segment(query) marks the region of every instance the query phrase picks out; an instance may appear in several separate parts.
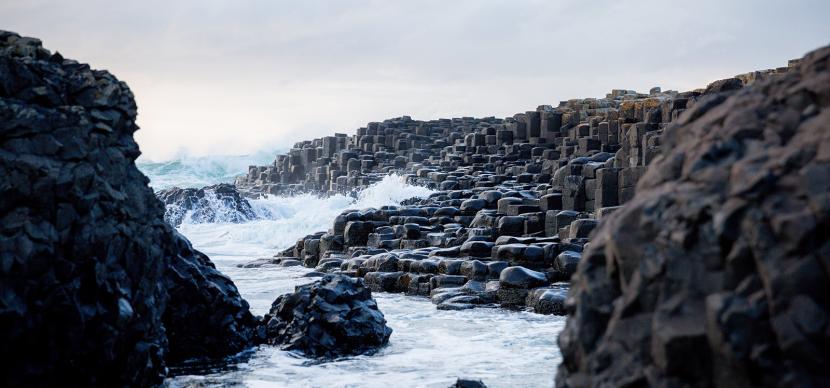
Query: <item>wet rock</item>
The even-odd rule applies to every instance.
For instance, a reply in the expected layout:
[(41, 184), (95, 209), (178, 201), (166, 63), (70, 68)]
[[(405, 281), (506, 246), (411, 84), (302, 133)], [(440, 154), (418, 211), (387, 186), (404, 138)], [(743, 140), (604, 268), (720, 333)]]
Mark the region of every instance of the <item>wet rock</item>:
[(544, 273), (533, 271), (523, 267), (513, 266), (502, 270), (499, 278), (500, 286), (503, 288), (518, 288), (525, 289), (539, 287), (547, 284), (547, 279)]
[(406, 288), (402, 287), (400, 280), (404, 273), (402, 272), (369, 272), (363, 276), (366, 287), (375, 292), (388, 292), (393, 293), (406, 291)]
[(473, 295), (459, 295), (448, 299), (440, 303), (436, 307), (440, 310), (465, 310), (474, 308), (478, 305), (482, 303), (481, 299), (477, 296)]
[(237, 265), (238, 268), (259, 268), (271, 266), (277, 266), (283, 258), (259, 258), (261, 259), (256, 259), (249, 262), (238, 264)]
[(522, 236), (524, 232), (524, 226), (525, 218), (520, 216), (504, 216), (499, 219), (497, 225), (497, 234), (500, 236)]
[(177, 227), (186, 219), (192, 223), (203, 223), (226, 222), (239, 223), (255, 219), (256, 215), (248, 201), (242, 197), (233, 185), (223, 183), (198, 189), (192, 188), (172, 188), (159, 191), (156, 195), (166, 206), (164, 217), (165, 221)]
[(489, 273), (489, 267), (484, 263), (478, 260), (469, 260), (463, 262), (460, 267), (460, 274), (465, 277), (472, 280), (487, 280)]
[(508, 267), (509, 267), (509, 263), (502, 261), (492, 261), (487, 263), (488, 271), (488, 277), (498, 279), (502, 271)]
[(381, 253), (370, 257), (360, 265), (368, 272), (373, 272), (377, 271), (384, 272), (394, 272), (398, 271), (398, 266), (399, 260), (398, 256), (392, 253)]
[(548, 281), (544, 273), (535, 271), (522, 267), (515, 266), (504, 269), (501, 273), (499, 279), (499, 289), (497, 292), (499, 302), (504, 306), (510, 306), (525, 305), (528, 293), (528, 289), (539, 287), (546, 285)]
[(458, 378), (455, 383), (448, 388), (486, 388), (486, 385), (480, 380), (474, 380)]
[(451, 275), (459, 275), (461, 272), (461, 267), (464, 262), (464, 260), (444, 259), (439, 261), (438, 267), (438, 271), (440, 274)]
[(544, 288), (536, 288), (529, 291), (525, 303), (529, 307), (536, 313), (551, 315), (567, 315), (565, 304), (569, 287), (567, 283), (558, 283)]
[(459, 208), (462, 213), (469, 215), (473, 215), (487, 206), (487, 201), (483, 199), (468, 199), (461, 203)]
[(587, 219), (577, 219), (570, 223), (570, 229), (569, 238), (588, 238), (591, 232), (595, 229), (598, 224), (597, 220)]
[(492, 249), (494, 245), (494, 243), (486, 241), (469, 241), (469, 240), (460, 246), (459, 254), (464, 256), (481, 257), (490, 257), (492, 253)]
[(508, 262), (512, 266), (521, 266), (531, 268), (543, 268), (545, 265), (545, 255), (543, 247), (528, 245), (516, 243), (517, 244), (512, 244), (497, 246), (496, 259)]
[(267, 342), (274, 345), (280, 345), (283, 349), (301, 352), (306, 356), (328, 358), (367, 353), (386, 345), (393, 330), (386, 325), (385, 317), (378, 309), (369, 289), (364, 286), (362, 280), (340, 275), (326, 275), (319, 281), (306, 285), (298, 286), (294, 293), (280, 296), (274, 302), (269, 312), (264, 318)]
[(468, 280), (464, 277), (459, 275), (435, 275), (430, 280), (430, 285), (431, 289), (443, 288), (448, 287), (459, 287), (465, 284)]
[(344, 243), (348, 246), (365, 246), (367, 243), (369, 235), (374, 229), (374, 225), (370, 222), (358, 221), (346, 222), (344, 233)]
[(343, 259), (331, 258), (327, 258), (321, 260), (315, 268), (316, 271), (327, 273), (328, 272), (332, 272), (340, 269), (343, 263)]
[(558, 254), (554, 263), (554, 269), (560, 272), (562, 276), (566, 279), (570, 279), (573, 274), (576, 270), (580, 260), (582, 256), (580, 252), (567, 250)]

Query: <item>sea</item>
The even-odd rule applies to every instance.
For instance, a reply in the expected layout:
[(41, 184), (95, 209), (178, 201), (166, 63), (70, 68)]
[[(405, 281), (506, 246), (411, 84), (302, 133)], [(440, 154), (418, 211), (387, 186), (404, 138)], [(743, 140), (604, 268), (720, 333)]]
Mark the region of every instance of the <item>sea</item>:
[[(564, 326), (565, 318), (497, 308), (479, 308), (461, 311), (438, 311), (428, 298), (386, 293), (372, 293), (393, 332), (388, 345), (374, 354), (320, 362), (266, 344), (252, 350), (231, 365), (199, 371), (177, 371), (179, 375), (167, 379), (165, 385), (172, 387), (230, 386), (258, 387), (449, 387), (458, 378), (481, 380), (489, 387), (551, 387), (561, 357), (557, 344), (557, 336)], [(258, 217), (245, 223), (233, 223), (220, 219), (212, 223), (198, 223), (188, 218), (178, 229), (198, 249), (207, 254), (221, 271), (232, 279), (257, 316), (265, 314), (277, 296), (294, 291), (295, 286), (314, 280), (303, 276), (309, 269), (295, 267), (283, 268), (238, 268), (237, 264), (272, 255), (290, 246), (305, 235), (329, 229), (335, 217), (343, 210), (395, 205), (408, 198), (429, 196), (432, 190), (406, 184), (400, 176), (390, 175), (353, 196), (339, 195), (324, 197), (308, 194), (292, 196), (267, 196), (249, 201)], [(263, 165), (272, 162), (278, 150), (244, 155), (205, 156), (199, 157), (181, 156), (165, 161), (138, 160), (137, 165), (150, 179), (155, 191), (171, 187), (200, 187), (223, 182), (232, 184), (235, 176), (245, 174), (249, 165)]]

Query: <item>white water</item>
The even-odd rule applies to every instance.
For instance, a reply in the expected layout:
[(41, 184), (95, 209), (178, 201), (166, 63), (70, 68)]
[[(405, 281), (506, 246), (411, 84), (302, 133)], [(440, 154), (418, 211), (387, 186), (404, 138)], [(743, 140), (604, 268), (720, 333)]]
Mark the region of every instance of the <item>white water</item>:
[[(428, 189), (404, 184), (401, 177), (389, 175), (368, 189), (358, 193), (357, 198), (341, 195), (322, 198), (309, 194), (287, 197), (270, 196), (249, 201), (259, 219), (240, 224), (226, 223), (183, 223), (179, 230), (193, 242), (195, 246), (210, 255), (255, 256), (272, 256), (278, 251), (294, 244), (299, 238), (312, 233), (329, 229), (335, 217), (344, 210), (351, 208), (359, 209), (371, 207), (378, 208), (385, 205), (395, 205), (406, 199), (427, 196), (432, 192)], [(222, 205), (218, 200), (212, 204)], [(218, 210), (217, 214), (227, 213)]]
[(220, 183), (233, 183), (235, 176), (246, 174), (249, 165), (266, 165), (272, 163), (278, 152), (263, 150), (250, 155), (225, 155), (194, 157), (184, 153), (170, 160), (164, 161), (153, 161), (140, 157), (136, 162), (139, 169), (151, 179), (150, 186), (157, 190), (165, 189), (174, 186), (182, 188), (200, 188), (208, 185)]
[[(180, 376), (166, 381), (171, 386), (207, 385), (212, 386), (240, 385), (254, 387), (376, 387), (447, 387), (458, 377), (481, 379), (490, 387), (552, 387), (556, 368), (560, 360), (556, 337), (564, 325), (564, 318), (490, 308), (461, 311), (440, 311), (426, 298), (375, 292), (375, 297), (393, 332), (389, 345), (374, 355), (354, 357), (325, 363), (314, 363), (305, 358), (268, 346), (258, 347), (250, 359), (224, 371), (202, 376)], [(329, 228), (335, 216), (345, 209), (392, 205), (414, 196), (427, 196), (430, 190), (404, 184), (399, 177), (390, 176), (358, 195), (357, 199), (344, 196), (321, 198), (310, 195), (290, 197), (269, 197), (250, 201), (259, 219), (241, 224), (223, 223), (197, 224), (186, 222), (179, 229), (196, 247), (209, 255), (220, 270), (231, 277), (256, 314), (264, 315), (277, 295), (293, 291), (295, 285), (311, 281), (301, 276), (309, 270), (302, 268), (237, 268), (236, 264), (273, 254), (291, 245), (300, 237)]]

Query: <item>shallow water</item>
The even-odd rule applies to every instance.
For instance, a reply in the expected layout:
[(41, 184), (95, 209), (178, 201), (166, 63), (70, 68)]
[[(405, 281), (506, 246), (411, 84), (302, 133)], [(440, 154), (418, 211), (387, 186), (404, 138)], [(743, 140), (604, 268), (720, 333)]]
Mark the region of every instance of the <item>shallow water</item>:
[[(492, 308), (481, 308), (464, 311), (440, 311), (426, 298), (383, 293), (373, 294), (393, 331), (389, 345), (375, 354), (319, 363), (270, 346), (261, 346), (246, 360), (221, 371), (199, 376), (179, 376), (166, 381), (170, 386), (214, 385), (318, 387), (386, 387), (393, 384), (403, 387), (447, 387), (458, 377), (481, 379), (490, 387), (551, 387), (560, 357), (555, 338), (564, 326), (564, 318)], [(271, 197), (253, 201), (252, 205), (261, 219), (241, 224), (220, 223), (202, 224), (185, 223), (179, 229), (196, 247), (209, 255), (221, 271), (231, 277), (256, 314), (264, 315), (277, 295), (293, 291), (294, 286), (313, 280), (301, 276), (310, 270), (303, 268), (236, 268), (237, 264), (273, 254), (289, 246), (302, 236), (328, 228), (336, 215), (345, 209), (394, 204), (411, 197), (428, 195), (430, 190), (403, 184), (397, 177), (388, 178), (360, 194), (357, 199), (341, 196), (320, 199), (310, 195), (287, 198)]]

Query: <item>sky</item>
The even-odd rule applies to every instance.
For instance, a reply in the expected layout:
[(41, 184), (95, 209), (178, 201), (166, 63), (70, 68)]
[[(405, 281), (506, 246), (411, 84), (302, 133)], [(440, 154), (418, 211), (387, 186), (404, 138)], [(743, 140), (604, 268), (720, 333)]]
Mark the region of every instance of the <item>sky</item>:
[(112, 73), (132, 87), (139, 108), (137, 140), (146, 159), (159, 161), (186, 154), (191, 156), (247, 154), (266, 149), (286, 148), (294, 142), (337, 133), (351, 133), (368, 122), (407, 115), (420, 120), (468, 116), (508, 116), (571, 98), (603, 96), (613, 88), (645, 91), (654, 86), (681, 91), (702, 87), (715, 80), (758, 69), (779, 67), (811, 50), (830, 43), (830, 1), (608, 1), (472, 1), (264, 1), (168, 0), (116, 1), (0, 0), (0, 28), (41, 39), (46, 48)]

